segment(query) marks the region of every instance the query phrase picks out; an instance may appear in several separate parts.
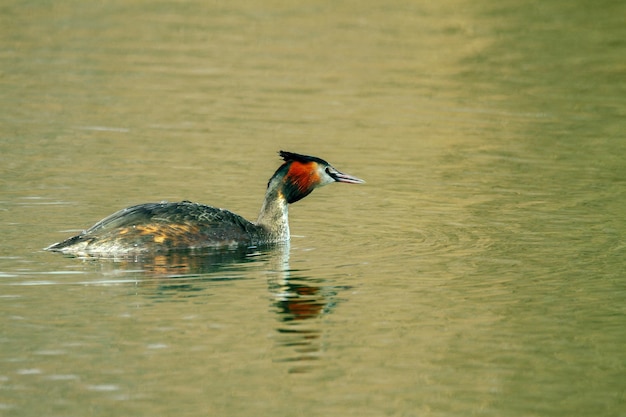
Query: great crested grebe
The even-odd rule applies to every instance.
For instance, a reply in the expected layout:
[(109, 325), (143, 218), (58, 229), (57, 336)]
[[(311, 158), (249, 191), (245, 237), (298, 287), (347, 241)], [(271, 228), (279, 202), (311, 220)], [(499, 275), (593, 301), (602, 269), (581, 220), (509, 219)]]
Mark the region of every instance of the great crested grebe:
[(284, 162), (269, 180), (264, 202), (256, 222), (251, 222), (238, 215), (226, 210), (188, 201), (151, 203), (142, 204), (123, 209), (105, 218), (80, 234), (49, 246), (46, 250), (81, 256), (92, 255), (98, 256), (132, 254), (162, 253), (167, 251), (219, 247), (250, 246), (278, 243), (289, 240), (288, 205), (305, 197), (316, 188), (334, 182), (357, 184), (364, 183), (361, 179), (342, 173), (320, 158), (288, 152), (280, 151), (279, 155), (283, 158)]

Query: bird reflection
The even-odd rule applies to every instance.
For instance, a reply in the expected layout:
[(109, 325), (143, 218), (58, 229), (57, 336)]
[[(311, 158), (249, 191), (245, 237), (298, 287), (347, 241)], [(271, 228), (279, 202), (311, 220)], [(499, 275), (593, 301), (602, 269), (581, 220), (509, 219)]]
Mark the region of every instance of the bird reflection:
[(181, 251), (149, 256), (144, 255), (135, 257), (101, 258), (82, 258), (86, 263), (99, 270), (104, 278), (101, 282), (109, 284), (134, 282), (138, 288), (142, 288), (142, 294), (147, 297), (164, 301), (173, 300), (181, 296), (187, 297), (192, 294), (201, 295), (211, 290), (212, 286), (206, 284), (213, 282), (224, 282), (250, 279), (249, 270), (255, 263), (260, 264), (273, 263), (275, 258), (282, 259), (283, 255), (289, 249), (280, 244), (275, 246), (246, 248), (205, 250), (201, 251)]
[[(176, 286), (186, 279), (191, 279), (198, 283), (209, 281), (222, 281), (243, 279), (243, 273), (251, 263), (266, 261), (276, 256), (281, 257), (284, 250), (281, 246), (268, 247), (266, 248), (245, 248), (171, 252), (167, 254), (163, 254), (148, 256), (144, 255), (136, 257), (123, 257), (110, 259), (98, 258), (83, 258), (86, 262), (91, 264), (106, 276), (122, 277), (127, 282), (130, 277), (135, 277), (138, 284), (145, 287), (150, 287), (155, 284)], [(109, 278), (108, 283), (116, 281)]]
[(326, 303), (320, 292), (320, 288), (315, 286), (303, 283), (296, 283), (286, 282), (280, 289), (279, 297), (275, 304), (278, 308), (278, 311), (281, 316), (281, 321), (287, 323), (292, 321), (312, 319), (320, 315), (323, 311)]
[(289, 373), (303, 373), (310, 372), (314, 367), (314, 362), (320, 359), (324, 348), (323, 341), (323, 323), (320, 319), (326, 314), (330, 313), (335, 305), (336, 289), (322, 285), (323, 283), (299, 272), (285, 269), (269, 282), (269, 289), (273, 296), (273, 308), (277, 315), (278, 324), (277, 331), (277, 362), (290, 362)]
[(274, 359), (278, 362), (291, 362), (289, 372), (294, 373), (302, 373), (310, 371), (313, 367), (310, 362), (320, 359), (322, 348), (321, 338), (322, 332), (320, 324), (315, 322), (307, 323), (303, 321), (318, 317), (323, 310), (323, 302), (313, 298), (298, 296), (294, 291), (293, 295), (287, 296), (283, 293), (280, 299), (274, 301), (277, 309), (279, 324), (276, 329), (278, 333), (276, 340), (277, 347), (276, 352), (278, 356)]
[(253, 270), (260, 270), (267, 279), (270, 297), (269, 311), (274, 313), (277, 321), (275, 329), (275, 348), (272, 355), (275, 363), (289, 363), (288, 373), (309, 373), (321, 359), (324, 348), (324, 322), (322, 318), (332, 312), (337, 302), (337, 293), (344, 288), (331, 285), (326, 280), (313, 277), (303, 271), (291, 270), (289, 264), (290, 249), (288, 244), (270, 247), (207, 251), (202, 253), (178, 252), (147, 257), (113, 259), (108, 262), (102, 259), (90, 260), (106, 274), (124, 278), (119, 282), (129, 282), (128, 277), (135, 277), (137, 286), (144, 289), (143, 296), (164, 301), (188, 297), (193, 294), (200, 295), (212, 287), (205, 282), (249, 279)]

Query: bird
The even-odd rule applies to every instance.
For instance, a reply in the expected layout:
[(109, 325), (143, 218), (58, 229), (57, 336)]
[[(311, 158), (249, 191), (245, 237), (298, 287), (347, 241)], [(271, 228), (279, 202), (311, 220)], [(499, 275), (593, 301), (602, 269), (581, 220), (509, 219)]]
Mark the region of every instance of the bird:
[(44, 250), (76, 256), (114, 256), (168, 253), (174, 251), (247, 246), (251, 247), (276, 244), (289, 241), (288, 206), (304, 198), (317, 188), (335, 182), (361, 185), (365, 180), (341, 172), (321, 158), (281, 150), (279, 154), (283, 162), (269, 180), (261, 210), (256, 222), (252, 222), (228, 210), (189, 201), (146, 203), (122, 209), (101, 220), (80, 234), (49, 246)]

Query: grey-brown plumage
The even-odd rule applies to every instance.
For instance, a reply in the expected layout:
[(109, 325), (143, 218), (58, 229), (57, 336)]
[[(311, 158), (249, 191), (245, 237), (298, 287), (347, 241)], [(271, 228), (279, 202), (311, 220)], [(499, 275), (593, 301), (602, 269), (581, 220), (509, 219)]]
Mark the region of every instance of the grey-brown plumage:
[(242, 217), (229, 211), (187, 201), (177, 202), (147, 203), (123, 209), (102, 220), (84, 232), (59, 243), (49, 246), (47, 250), (79, 254), (122, 254), (129, 253), (166, 252), (171, 250), (192, 249), (211, 247), (246, 245), (254, 246), (269, 241), (265, 229), (248, 221)]

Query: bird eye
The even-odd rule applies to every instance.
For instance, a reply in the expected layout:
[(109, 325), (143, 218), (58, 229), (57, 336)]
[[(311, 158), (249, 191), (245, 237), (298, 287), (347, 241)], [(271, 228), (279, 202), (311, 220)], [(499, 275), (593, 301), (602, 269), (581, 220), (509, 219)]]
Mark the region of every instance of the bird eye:
[(326, 174), (331, 178), (336, 181), (338, 172), (337, 170), (331, 167), (326, 167), (325, 170)]

